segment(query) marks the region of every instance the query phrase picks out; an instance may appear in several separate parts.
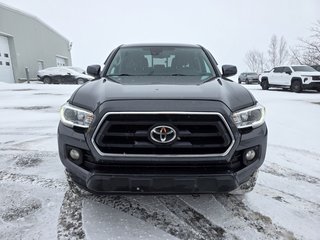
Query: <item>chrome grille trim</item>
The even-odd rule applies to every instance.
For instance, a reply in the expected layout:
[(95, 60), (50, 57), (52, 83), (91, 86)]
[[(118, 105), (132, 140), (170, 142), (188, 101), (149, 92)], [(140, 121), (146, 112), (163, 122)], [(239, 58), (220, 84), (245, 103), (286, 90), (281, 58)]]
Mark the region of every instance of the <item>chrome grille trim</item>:
[[(197, 157), (222, 157), (227, 155), (231, 150), (235, 144), (235, 140), (234, 135), (229, 125), (224, 117), (221, 113), (217, 112), (184, 112), (164, 111), (160, 111), (156, 112), (109, 112), (104, 115), (101, 119), (92, 136), (91, 142), (96, 150), (100, 156), (121, 157), (148, 157), (167, 158), (184, 157), (188, 158)], [(229, 133), (231, 137), (231, 143), (227, 150), (223, 153), (215, 154), (170, 154), (166, 155), (148, 154), (127, 154), (109, 153), (105, 153), (100, 150), (94, 140), (101, 126), (106, 118), (110, 115), (114, 115), (116, 114), (126, 114), (147, 115), (156, 114), (154, 115), (161, 114), (171, 114), (188, 115), (186, 114), (193, 115), (215, 115), (220, 117)]]

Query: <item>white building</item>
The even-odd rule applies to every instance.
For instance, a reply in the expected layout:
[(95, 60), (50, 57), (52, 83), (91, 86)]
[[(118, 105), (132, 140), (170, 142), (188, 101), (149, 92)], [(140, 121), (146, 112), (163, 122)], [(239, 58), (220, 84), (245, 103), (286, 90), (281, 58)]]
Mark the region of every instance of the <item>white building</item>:
[(72, 65), (71, 58), (71, 42), (42, 21), (36, 17), (16, 9), (10, 7), (4, 4), (0, 3), (0, 82), (18, 82), (27, 78), (26, 67), (28, 70), (30, 79), (36, 79), (37, 71), (48, 67)]

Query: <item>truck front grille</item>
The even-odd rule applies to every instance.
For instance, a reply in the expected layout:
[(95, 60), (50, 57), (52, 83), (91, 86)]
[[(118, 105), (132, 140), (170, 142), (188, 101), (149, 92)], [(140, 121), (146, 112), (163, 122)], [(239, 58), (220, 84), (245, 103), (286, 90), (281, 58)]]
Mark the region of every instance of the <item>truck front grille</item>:
[[(173, 155), (225, 155), (232, 146), (234, 139), (229, 127), (221, 114), (217, 113), (161, 113), (108, 113), (101, 121), (93, 137), (93, 143), (102, 154), (114, 154), (143, 155), (164, 155), (168, 156)], [(162, 125), (171, 126), (176, 130), (176, 140), (169, 144), (157, 144), (150, 140), (150, 132), (153, 127)]]

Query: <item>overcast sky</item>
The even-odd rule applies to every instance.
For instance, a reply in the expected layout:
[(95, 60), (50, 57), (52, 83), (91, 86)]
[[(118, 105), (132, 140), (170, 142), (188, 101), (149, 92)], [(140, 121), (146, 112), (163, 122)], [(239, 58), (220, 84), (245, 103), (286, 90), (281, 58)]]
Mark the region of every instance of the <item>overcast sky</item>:
[(34, 15), (41, 19), (67, 38), (73, 43), (72, 52), (73, 65), (85, 68), (90, 64), (102, 64), (111, 50), (121, 44), (126, 43), (150, 42), (154, 43), (165, 42), (201, 44), (212, 52), (221, 67), (222, 64), (235, 64), (240, 72), (247, 70), (244, 60), (246, 52), (252, 48), (266, 52), (272, 34), (285, 37), (289, 45), (296, 45), (299, 37), (306, 37), (310, 34), (309, 29), (316, 20), (320, 18), (320, 0), (204, 0), (186, 1), (163, 0), (159, 1), (143, 0), (111, 0), (107, 1), (99, 0), (82, 1), (78, 0), (0, 0), (0, 2)]

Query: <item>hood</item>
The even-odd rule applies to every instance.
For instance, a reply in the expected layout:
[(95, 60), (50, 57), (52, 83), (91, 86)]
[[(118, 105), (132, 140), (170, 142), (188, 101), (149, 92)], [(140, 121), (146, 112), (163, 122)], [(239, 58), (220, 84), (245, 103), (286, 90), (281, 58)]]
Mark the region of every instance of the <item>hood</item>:
[(299, 72), (299, 75), (304, 76), (320, 76), (320, 72), (315, 71), (313, 72)]
[(86, 83), (74, 93), (70, 100), (71, 104), (93, 111), (101, 104), (106, 101), (127, 100), (201, 100), (218, 101), (224, 103), (231, 111), (235, 111), (247, 107), (254, 105), (256, 101), (249, 91), (237, 83), (222, 78), (218, 78), (202, 83), (198, 83), (203, 81), (197, 76), (184, 77), (172, 76), (149, 76), (135, 77), (131, 76), (129, 77), (119, 77), (111, 79), (102, 78), (102, 79)]

